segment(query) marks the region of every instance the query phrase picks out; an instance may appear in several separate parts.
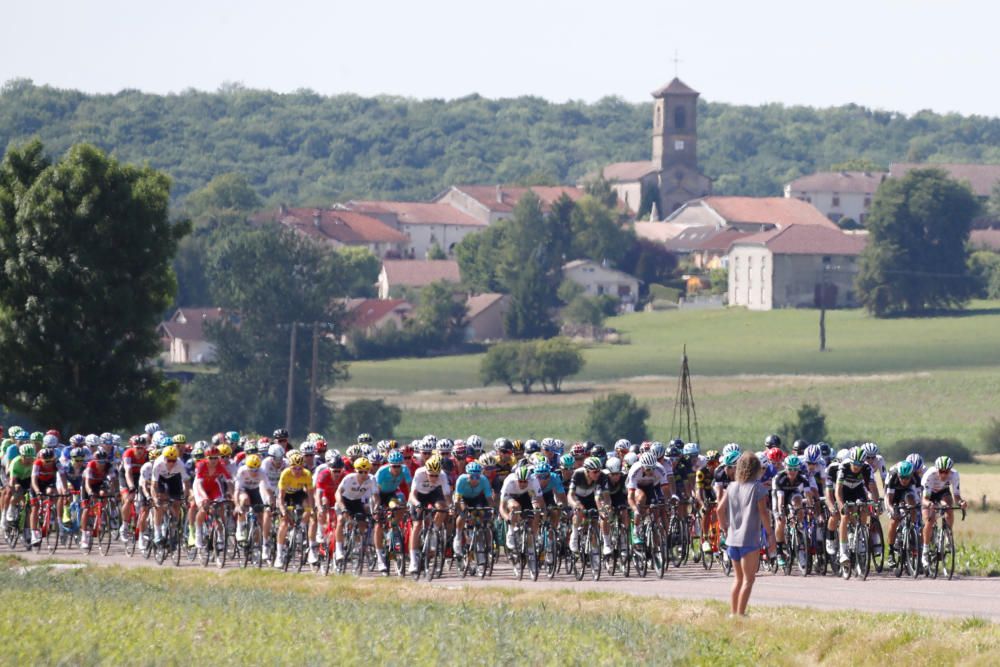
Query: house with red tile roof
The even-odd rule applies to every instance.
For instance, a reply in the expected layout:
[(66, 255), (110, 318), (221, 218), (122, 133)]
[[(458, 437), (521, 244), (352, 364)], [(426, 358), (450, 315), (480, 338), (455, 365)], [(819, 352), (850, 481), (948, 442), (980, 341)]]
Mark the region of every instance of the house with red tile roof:
[(383, 261), (377, 284), (379, 299), (388, 299), (397, 287), (421, 288), (435, 282), (444, 281), (457, 285), (461, 283), (458, 261), (450, 260), (387, 260)]
[(801, 200), (778, 197), (710, 196), (688, 202), (668, 217), (666, 221), (687, 226), (704, 226), (729, 227), (748, 232), (761, 232), (794, 225), (817, 226), (839, 231), (838, 226), (810, 204)]
[(450, 188), (436, 197), (434, 202), (448, 205), (479, 220), (484, 224), (488, 224), (511, 217), (514, 209), (519, 201), (530, 190), (540, 199), (543, 211), (547, 212), (556, 201), (564, 195), (576, 202), (586, 194), (582, 187), (572, 186), (534, 186), (528, 187), (469, 185), (457, 185)]
[(838, 222), (844, 218), (849, 218), (863, 225), (868, 215), (874, 195), (880, 185), (889, 176), (886, 172), (838, 171), (836, 172), (820, 172), (800, 177), (785, 185), (784, 196), (804, 201), (811, 204), (832, 221)]
[(494, 293), (486, 293), (469, 296), (466, 303), (466, 317), (465, 338), (466, 342), (482, 343), (482, 342), (502, 340), (504, 336), (503, 317), (510, 305), (511, 299), (509, 295)]
[(728, 259), (728, 302), (730, 306), (744, 306), (753, 310), (794, 307), (817, 307), (824, 303), (828, 307), (852, 307), (857, 305), (854, 283), (858, 270), (859, 257), (867, 243), (867, 233), (854, 234), (818, 225), (793, 224), (747, 236), (733, 242)]
[(410, 240), (405, 234), (374, 217), (350, 210), (314, 208), (294, 208), (281, 206), (278, 210), (257, 215), (252, 219), (257, 222), (277, 222), (309, 238), (329, 244), (335, 247), (354, 246), (367, 247), (376, 257), (401, 256)]
[(352, 337), (358, 335), (371, 336), (384, 327), (391, 324), (400, 329), (413, 310), (412, 304), (402, 299), (378, 299), (354, 298), (344, 300), (344, 307), (347, 314), (344, 324), (345, 332), (341, 338), (341, 343), (345, 345), (349, 344)]
[(206, 338), (205, 325), (211, 322), (217, 322), (227, 319), (235, 323), (235, 316), (222, 308), (179, 308), (167, 321), (159, 323), (158, 330), (165, 349), (164, 355), (167, 362), (174, 364), (200, 364), (213, 362), (216, 357), (215, 346)]
[(926, 169), (933, 168), (943, 170), (951, 178), (968, 184), (975, 195), (982, 200), (988, 199), (993, 189), (1000, 180), (1000, 164), (927, 163), (902, 163), (890, 163), (889, 178), (902, 178), (910, 171), (914, 169)]
[(403, 255), (412, 258), (426, 259), (432, 247), (437, 246), (449, 256), (453, 256), (454, 246), (469, 234), (484, 229), (488, 223), (446, 203), (430, 202), (410, 202), (359, 200), (351, 200), (343, 207), (377, 219), (406, 235), (408, 242)]

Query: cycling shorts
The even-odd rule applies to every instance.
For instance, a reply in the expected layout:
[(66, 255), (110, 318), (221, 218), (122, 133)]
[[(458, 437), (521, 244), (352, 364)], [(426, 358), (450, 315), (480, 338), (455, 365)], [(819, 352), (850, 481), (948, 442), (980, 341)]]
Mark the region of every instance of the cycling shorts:
[(440, 487), (436, 487), (429, 493), (423, 493), (418, 491), (415, 493), (418, 503), (421, 508), (433, 505), (438, 502), (442, 502), (444, 499), (443, 491)]
[(53, 494), (57, 493), (56, 486), (56, 481), (53, 477), (52, 481), (38, 483), (42, 493), (35, 493), (33, 489), (29, 489), (29, 497), (36, 498), (46, 495), (50, 493)]
[(460, 496), (460, 499), (467, 508), (486, 508), (490, 506), (485, 494), (479, 494), (479, 495), (470, 497)]
[(397, 505), (401, 505), (402, 503), (401, 495), (399, 491), (380, 491), (378, 492), (380, 505), (385, 508), (389, 508), (389, 502), (396, 501)]
[[(94, 497), (96, 494), (90, 494), (87, 490), (86, 485), (83, 485), (81, 489), (81, 501), (87, 501)], [(97, 494), (104, 492), (106, 494), (109, 490), (108, 485), (106, 482), (98, 486), (97, 490)]]
[(180, 475), (176, 475), (168, 477), (161, 477), (157, 479), (156, 486), (156, 492), (167, 495), (170, 500), (182, 500), (184, 497), (183, 481)]
[(628, 508), (628, 503), (627, 494), (624, 488), (622, 490), (609, 496), (610, 502), (613, 508), (617, 510)]
[(928, 501), (934, 504), (938, 504), (945, 503), (952, 506), (954, 503), (953, 497), (950, 488), (945, 488), (940, 491), (931, 493), (927, 498)]
[(344, 509), (343, 513), (350, 515), (357, 515), (362, 514), (367, 516), (369, 514), (366, 503), (362, 500), (358, 499), (343, 498), (342, 501)]
[(18, 491), (30, 491), (31, 487), (31, 477), (21, 478), (16, 477), (11, 480), (11, 486), (13, 490)]
[(255, 488), (243, 488), (240, 494), (244, 494), (248, 497), (250, 506), (260, 506), (264, 504), (261, 495), (259, 486)]
[(585, 510), (597, 510), (596, 498), (594, 494), (591, 494), (586, 496), (575, 496), (576, 498)]
[(296, 491), (286, 491), (283, 496), (285, 508), (288, 508), (294, 506), (304, 507), (308, 496), (305, 490), (298, 490)]
[(532, 508), (532, 499), (529, 493), (522, 493), (524, 494), (509, 495), (506, 499), (506, 501), (516, 501), (521, 510), (528, 510)]
[(864, 487), (860, 486), (859, 487), (853, 488), (843, 487), (842, 493), (844, 502), (866, 502), (868, 498), (867, 493)]
[(553, 507), (557, 504), (556, 501), (553, 490), (548, 490), (543, 493), (543, 502), (546, 507)]

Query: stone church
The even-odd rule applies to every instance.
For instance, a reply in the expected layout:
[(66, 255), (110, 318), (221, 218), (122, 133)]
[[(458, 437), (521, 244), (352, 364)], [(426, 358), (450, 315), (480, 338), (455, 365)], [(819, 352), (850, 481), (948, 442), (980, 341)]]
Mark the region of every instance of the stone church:
[(687, 201), (711, 194), (712, 181), (699, 171), (697, 157), (697, 99), (700, 94), (675, 77), (671, 82), (652, 93), (654, 100), (652, 132), (652, 160), (648, 161), (613, 163), (604, 168), (603, 174), (617, 193), (620, 201), (633, 211), (640, 211), (645, 199), (652, 202), (655, 208), (650, 214), (650, 219), (658, 220), (666, 217)]

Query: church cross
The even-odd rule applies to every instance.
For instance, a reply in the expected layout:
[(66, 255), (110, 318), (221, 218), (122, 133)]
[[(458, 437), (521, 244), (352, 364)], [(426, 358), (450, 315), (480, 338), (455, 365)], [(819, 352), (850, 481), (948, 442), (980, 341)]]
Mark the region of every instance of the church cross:
[(675, 77), (679, 76), (678, 71), (678, 65), (683, 61), (679, 58), (677, 50), (675, 48), (675, 53), (672, 62), (674, 63), (675, 73)]

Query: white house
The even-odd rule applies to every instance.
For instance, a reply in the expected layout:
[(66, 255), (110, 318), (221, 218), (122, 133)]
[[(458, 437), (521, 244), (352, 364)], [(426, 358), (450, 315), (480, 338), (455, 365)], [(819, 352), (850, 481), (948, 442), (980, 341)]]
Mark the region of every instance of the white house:
[(205, 323), (219, 321), (227, 318), (234, 321), (233, 316), (221, 308), (179, 308), (169, 320), (161, 323), (158, 328), (159, 333), (164, 345), (167, 362), (175, 364), (210, 363), (215, 360), (215, 346), (207, 340), (204, 328)]
[(563, 267), (564, 278), (572, 281), (582, 286), (586, 295), (590, 296), (609, 295), (618, 298), (626, 311), (630, 311), (637, 301), (640, 281), (636, 278), (626, 273), (607, 267), (590, 259), (579, 259), (566, 263)]
[(867, 235), (851, 234), (816, 226), (792, 225), (742, 238), (734, 242), (729, 253), (728, 302), (730, 306), (743, 306), (753, 310), (768, 310), (786, 307), (819, 307), (824, 301), (827, 307), (847, 307), (857, 305), (854, 283), (858, 270), (858, 257), (866, 245)]
[(380, 299), (389, 299), (394, 288), (402, 286), (414, 288), (421, 288), (437, 281), (444, 281), (457, 284), (461, 282), (460, 272), (458, 262), (451, 260), (384, 260), (378, 279), (378, 293)]
[(837, 222), (844, 218), (849, 218), (863, 225), (869, 212), (875, 191), (888, 175), (884, 172), (841, 171), (837, 172), (820, 172), (798, 178), (785, 185), (784, 197), (797, 199), (811, 204), (832, 221)]
[(565, 194), (575, 202), (585, 194), (584, 188), (571, 186), (536, 186), (526, 187), (467, 185), (451, 187), (434, 199), (435, 202), (449, 205), (487, 224), (511, 217), (515, 207), (522, 197), (529, 191), (533, 193), (539, 198), (544, 212), (548, 212), (554, 202)]
[(451, 257), (456, 244), (469, 234), (483, 229), (488, 225), (484, 221), (448, 204), (439, 203), (379, 201), (350, 201), (345, 206), (349, 209), (375, 218), (405, 234), (409, 239), (403, 255), (411, 258), (426, 259), (431, 248), (437, 246)]
[(302, 235), (331, 245), (335, 247), (356, 246), (366, 247), (371, 253), (380, 258), (387, 256), (401, 256), (410, 241), (405, 234), (375, 218), (358, 212), (340, 209), (296, 208), (282, 206), (276, 211), (263, 213), (252, 218), (259, 223), (268, 222), (278, 222)]
[(788, 199), (780, 197), (712, 196), (687, 202), (667, 218), (667, 222), (678, 224), (685, 227), (704, 226), (729, 227), (748, 232), (760, 232), (792, 225), (806, 225), (824, 227), (835, 230), (840, 229), (811, 204), (797, 199)]

